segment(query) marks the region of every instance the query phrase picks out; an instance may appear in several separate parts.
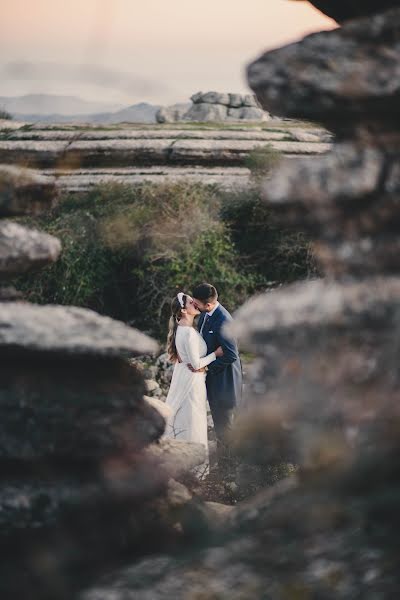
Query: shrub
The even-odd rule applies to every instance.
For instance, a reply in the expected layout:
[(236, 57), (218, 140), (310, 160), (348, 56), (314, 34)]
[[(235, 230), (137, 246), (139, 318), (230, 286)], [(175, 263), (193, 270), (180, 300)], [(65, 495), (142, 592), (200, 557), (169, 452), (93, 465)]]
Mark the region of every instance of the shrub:
[(260, 199), (259, 193), (256, 187), (251, 187), (246, 190), (231, 194), (224, 194), (221, 205), (221, 217), (227, 226), (236, 249), (241, 258), (242, 268), (247, 272), (252, 272), (256, 289), (263, 289), (267, 287), (302, 279), (315, 274), (315, 266), (309, 242), (303, 233), (290, 231), (283, 228), (271, 211), (267, 204)]
[(177, 183), (161, 185), (146, 184), (136, 187), (102, 185), (83, 196), (67, 197), (53, 213), (35, 223), (39, 227), (59, 237), (63, 244), (63, 252), (58, 263), (33, 276), (18, 280), (18, 287), (24, 290), (32, 301), (85, 306), (124, 320), (159, 337), (164, 338), (171, 297), (180, 289), (189, 291), (192, 286), (202, 280), (212, 280), (219, 289), (229, 308), (233, 309), (245, 299), (252, 278), (252, 274), (244, 274), (238, 267), (239, 258), (224, 223), (220, 221), (218, 212), (219, 202), (215, 189), (196, 184)]
[(86, 194), (66, 196), (52, 213), (34, 222), (35, 226), (59, 237), (63, 245), (63, 251), (58, 262), (36, 274), (20, 278), (16, 283), (32, 302), (70, 304), (91, 308), (127, 322), (164, 340), (171, 296), (181, 289), (189, 292), (196, 283), (207, 280), (215, 284), (227, 308), (233, 310), (241, 304), (255, 291), (280, 283), (306, 277), (310, 269), (308, 244), (303, 235), (285, 232), (277, 225), (255, 189), (233, 194), (224, 193), (215, 187), (181, 182), (161, 184), (145, 184), (135, 187), (116, 185), (101, 185)]
[(245, 160), (245, 165), (250, 171), (252, 175), (256, 180), (269, 174), (279, 163), (282, 159), (283, 155), (270, 144), (268, 144), (263, 147), (257, 148), (251, 151)]
[(0, 120), (12, 120), (12, 116), (9, 112), (4, 109), (0, 108)]

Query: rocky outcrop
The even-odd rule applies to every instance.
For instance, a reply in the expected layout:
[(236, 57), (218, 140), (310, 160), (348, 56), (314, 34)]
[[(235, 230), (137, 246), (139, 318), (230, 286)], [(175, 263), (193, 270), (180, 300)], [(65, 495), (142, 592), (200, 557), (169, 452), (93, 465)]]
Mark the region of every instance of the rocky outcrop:
[[(339, 29), (309, 36), (301, 42), (265, 54), (248, 67), (248, 78), (260, 101), (276, 114), (319, 121), (344, 138), (354, 137), (363, 132), (371, 131), (376, 143), (390, 147), (390, 139), (397, 130), (400, 90), (400, 69), (397, 58), (400, 50), (400, 42), (397, 34), (400, 20), (399, 11), (394, 10), (384, 15), (379, 14), (371, 18), (366, 18), (349, 22)], [(303, 69), (304, 65), (310, 65), (314, 68)], [(315, 56), (320, 57), (316, 63)]]
[(158, 123), (171, 123), (179, 121), (208, 122), (241, 121), (252, 121), (257, 122), (269, 120), (270, 116), (266, 112), (262, 110), (255, 97), (249, 94), (245, 95), (229, 93), (220, 93), (211, 91), (206, 93), (198, 92), (191, 97), (193, 105), (185, 111), (179, 110), (175, 110), (174, 107), (160, 109), (157, 114), (156, 117)]
[[(144, 166), (156, 165), (161, 166), (195, 165), (204, 166), (243, 166), (250, 153), (258, 148), (263, 147), (268, 143), (267, 136), (239, 136), (239, 139), (217, 136), (215, 140), (206, 136), (202, 139), (183, 136), (181, 132), (170, 133), (169, 138), (151, 139), (84, 140), (71, 142), (43, 140), (39, 142), (33, 140), (0, 142), (0, 160), (6, 163), (23, 161), (27, 164), (41, 168), (50, 168), (65, 171), (71, 171), (71, 164), (75, 169), (84, 168)], [(294, 140), (289, 133), (275, 140), (273, 134), (270, 142), (273, 149), (289, 155), (295, 154), (312, 155), (325, 152), (331, 147), (329, 143), (319, 141), (317, 136), (310, 142)]]

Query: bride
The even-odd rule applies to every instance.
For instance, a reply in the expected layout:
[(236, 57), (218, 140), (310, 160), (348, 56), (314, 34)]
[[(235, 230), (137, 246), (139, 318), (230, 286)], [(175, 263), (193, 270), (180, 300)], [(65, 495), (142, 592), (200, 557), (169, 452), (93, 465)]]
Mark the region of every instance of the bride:
[[(183, 440), (201, 443), (206, 447), (208, 456), (207, 417), (207, 395), (205, 382), (207, 366), (223, 354), (221, 347), (207, 356), (207, 347), (203, 338), (194, 327), (194, 318), (200, 313), (193, 299), (188, 295), (180, 292), (172, 302), (167, 348), (169, 359), (175, 363), (172, 379), (166, 402), (171, 410), (166, 429), (165, 436)], [(194, 369), (194, 373), (188, 368), (189, 363)]]

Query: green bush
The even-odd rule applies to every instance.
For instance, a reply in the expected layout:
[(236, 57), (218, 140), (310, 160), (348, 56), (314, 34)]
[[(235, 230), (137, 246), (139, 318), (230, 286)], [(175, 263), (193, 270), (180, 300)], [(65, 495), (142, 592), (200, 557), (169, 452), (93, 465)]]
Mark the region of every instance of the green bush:
[(7, 120), (12, 120), (12, 116), (9, 112), (4, 109), (1, 109), (0, 107), (0, 119)]
[(257, 290), (282, 283), (286, 283), (305, 278), (315, 274), (315, 266), (309, 242), (303, 233), (286, 230), (272, 213), (267, 203), (261, 200), (257, 187), (250, 187), (234, 194), (223, 194), (221, 206), (221, 218), (227, 226), (236, 250), (240, 256), (242, 268), (246, 271), (254, 274), (253, 282)]
[(34, 222), (36, 226), (60, 238), (63, 245), (62, 256), (56, 264), (36, 274), (20, 279), (17, 284), (33, 302), (71, 304), (88, 307), (124, 320), (159, 337), (164, 338), (171, 297), (180, 289), (188, 290), (201, 280), (212, 280), (219, 289), (228, 307), (233, 309), (245, 299), (252, 277), (242, 273), (238, 266), (239, 258), (224, 223), (220, 221), (218, 213), (219, 200), (214, 189), (194, 184), (179, 183), (160, 185), (145, 184), (136, 188), (103, 185), (85, 195), (67, 197), (52, 214)]
[(279, 163), (282, 159), (283, 155), (270, 144), (252, 150), (245, 159), (245, 165), (250, 171), (253, 177), (257, 180), (269, 174)]
[(184, 182), (161, 184), (145, 184), (133, 188), (119, 185), (101, 185), (86, 194), (66, 196), (52, 213), (36, 220), (25, 220), (39, 228), (59, 237), (63, 245), (63, 251), (57, 263), (35, 274), (21, 278), (15, 283), (32, 302), (68, 304), (87, 307), (127, 322), (164, 340), (171, 298), (179, 290), (190, 291), (195, 284), (207, 280), (215, 284), (227, 309), (234, 310), (254, 292), (275, 284), (307, 276), (309, 267), (307, 243), (300, 234), (294, 235), (282, 231), (273, 222), (267, 208), (259, 199), (255, 190), (229, 195), (214, 187)]

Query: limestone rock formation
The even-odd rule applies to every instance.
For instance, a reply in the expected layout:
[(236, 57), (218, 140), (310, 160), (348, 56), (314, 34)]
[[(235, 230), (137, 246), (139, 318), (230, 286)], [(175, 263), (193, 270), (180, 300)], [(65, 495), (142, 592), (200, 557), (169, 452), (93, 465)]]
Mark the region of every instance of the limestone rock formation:
[(175, 111), (173, 107), (160, 109), (156, 116), (158, 122), (161, 123), (181, 121), (214, 122), (235, 121), (252, 121), (256, 122), (269, 120), (270, 116), (263, 110), (262, 110), (255, 97), (249, 94), (245, 95), (228, 93), (220, 93), (212, 91), (206, 93), (198, 92), (191, 97), (192, 105), (186, 112)]
[[(343, 137), (355, 137), (357, 128), (365, 132), (369, 130), (376, 139), (375, 144), (381, 143), (390, 147), (390, 139), (385, 138), (386, 132), (391, 133), (396, 130), (399, 116), (400, 80), (400, 67), (398, 61), (400, 42), (398, 34), (400, 14), (397, 9), (387, 13), (346, 23), (339, 29), (307, 36), (303, 41), (265, 54), (248, 67), (248, 78), (261, 103), (275, 114), (320, 121)], [(313, 68), (302, 68), (312, 64)], [(320, 57), (316, 63), (315, 56)]]

